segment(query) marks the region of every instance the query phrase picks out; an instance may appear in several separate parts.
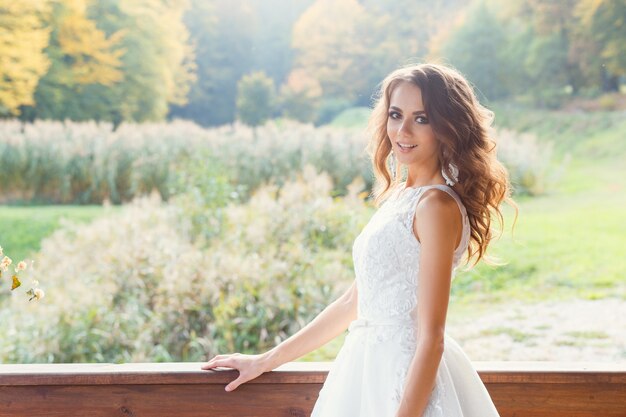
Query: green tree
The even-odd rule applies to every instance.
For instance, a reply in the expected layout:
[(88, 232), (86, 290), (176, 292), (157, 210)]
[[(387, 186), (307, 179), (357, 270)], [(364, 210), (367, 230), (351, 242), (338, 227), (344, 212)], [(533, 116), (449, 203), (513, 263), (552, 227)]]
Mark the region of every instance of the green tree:
[(431, 40), (444, 27), (441, 23), (451, 21), (467, 0), (440, 0), (435, 2), (423, 0), (398, 0), (392, 4), (384, 0), (317, 0), (302, 14), (294, 26), (293, 45), (296, 55), (293, 69), (302, 69), (319, 81), (326, 99), (333, 101), (347, 100), (357, 105), (371, 105), (371, 94), (383, 77), (400, 65), (424, 60), (428, 53)]
[(98, 2), (94, 12), (94, 17), (100, 8), (107, 8), (114, 11), (106, 26), (109, 31), (123, 29), (125, 33), (123, 45), (126, 51), (123, 57), (123, 66), (126, 77), (124, 82), (116, 86), (116, 95), (122, 98), (120, 112), (123, 119), (140, 121), (151, 120), (161, 120), (167, 115), (170, 104), (184, 104), (191, 85), (195, 78), (195, 69), (193, 49), (189, 39), (189, 34), (183, 22), (183, 16), (189, 5), (188, 0), (174, 0), (165, 2), (160, 0), (104, 0)]
[(173, 105), (169, 117), (189, 118), (203, 125), (218, 125), (232, 122), (236, 116), (237, 83), (243, 75), (249, 73), (252, 67), (251, 51), (255, 16), (252, 9), (245, 7), (244, 0), (193, 0), (191, 8), (186, 14), (184, 19), (191, 34), (191, 40), (196, 48), (197, 78), (190, 91), (188, 104), (182, 105)]
[[(554, 72), (545, 75), (553, 79), (552, 85), (556, 88), (569, 86), (573, 93), (577, 92), (584, 83), (584, 78), (580, 70), (580, 63), (572, 53), (573, 41), (576, 35), (578, 22), (573, 13), (579, 0), (563, 0), (559, 1), (547, 0), (527, 0), (533, 17), (532, 21), (535, 34), (535, 45), (531, 47), (531, 54), (537, 53), (537, 57), (529, 56), (530, 61), (542, 61), (546, 66), (550, 66)], [(556, 65), (547, 62), (559, 60), (558, 70)], [(537, 80), (535, 76), (535, 81), (539, 89), (543, 88)]]
[(96, 22), (88, 17), (87, 0), (60, 0), (55, 3), (48, 23), (52, 30), (50, 42), (45, 51), (52, 64), (40, 82), (35, 93), (35, 106), (34, 111), (28, 108), (23, 109), (27, 118), (33, 113), (35, 117), (62, 119), (68, 118), (73, 120), (108, 119), (112, 98), (109, 89), (124, 78), (121, 57), (124, 52), (121, 48), (122, 31), (118, 31), (108, 36), (96, 26)]
[(49, 12), (49, 1), (27, 0), (20, 1), (8, 0), (0, 0), (0, 116), (18, 114), (20, 106), (34, 104), (33, 97), (35, 89), (40, 79), (47, 71), (50, 63), (48, 58), (43, 51), (48, 44), (50, 31), (45, 25), (45, 21)]
[(29, 112), (35, 117), (81, 120), (111, 120), (115, 122), (126, 120), (139, 121), (164, 119), (171, 103), (183, 104), (194, 76), (193, 51), (188, 39), (188, 33), (182, 22), (182, 16), (188, 5), (187, 0), (174, 0), (166, 2), (159, 0), (102, 0), (95, 2), (84, 0), (57, 0), (49, 24), (53, 28), (50, 46), (45, 50), (53, 65), (38, 85), (35, 95), (36, 106)]
[(278, 85), (284, 82), (288, 77), (292, 70), (294, 54), (292, 47), (292, 31), (295, 23), (305, 10), (312, 4), (313, 0), (265, 0), (256, 2), (248, 2), (254, 13), (252, 43), (250, 53), (252, 66), (256, 69), (263, 71)]
[(505, 48), (506, 42), (505, 34), (499, 21), (483, 2), (471, 9), (461, 25), (452, 33), (447, 41), (443, 44), (441, 53), (462, 72), (467, 76), (483, 95), (490, 99), (498, 99), (504, 97), (508, 94), (504, 80), (507, 71), (506, 64), (502, 56), (502, 52)]
[[(183, 19), (190, 34), (190, 40), (194, 48), (196, 63), (196, 78), (190, 89), (186, 103), (182, 105), (171, 105), (168, 117), (192, 119), (201, 125), (209, 125), (217, 113), (223, 112), (223, 106), (216, 102), (214, 91), (224, 83), (225, 73), (221, 74), (211, 66), (217, 59), (220, 42), (217, 37), (217, 18), (214, 1), (192, 0), (190, 9), (186, 13)], [(217, 79), (222, 74), (222, 80)]]
[(296, 50), (295, 68), (304, 70), (318, 81), (325, 96), (345, 97), (352, 100), (356, 99), (358, 94), (364, 91), (366, 84), (363, 70), (366, 66), (367, 58), (367, 48), (361, 35), (367, 16), (365, 9), (355, 0), (318, 0), (303, 13), (295, 24), (293, 32), (293, 46)]
[(565, 88), (568, 84), (569, 80), (568, 73), (566, 69), (568, 64), (567, 46), (567, 40), (557, 34), (549, 36), (535, 36), (529, 46), (528, 53), (524, 62), (524, 66), (531, 81), (531, 85), (530, 90), (538, 101), (538, 104), (548, 107), (558, 107), (566, 92)]
[(275, 89), (273, 81), (262, 72), (254, 72), (243, 77), (238, 84), (237, 107), (239, 119), (244, 123), (251, 126), (256, 126), (261, 125), (272, 116), (275, 102)]
[(626, 76), (626, 3), (621, 0), (579, 0), (574, 12), (579, 21), (580, 35), (577, 45), (582, 57), (581, 61), (587, 64), (584, 69), (601, 84), (602, 90), (607, 91), (619, 91), (619, 76)]
[(579, 92), (581, 88), (597, 84), (589, 69), (589, 57), (597, 55), (596, 47), (591, 41), (592, 35), (583, 29), (576, 12), (582, 0), (565, 0), (561, 1), (543, 0), (515, 0), (507, 4), (501, 17), (507, 21), (507, 30), (517, 27), (517, 34), (512, 38), (526, 43), (526, 49), (518, 43), (518, 49), (525, 52), (517, 54), (515, 65), (524, 68), (529, 82), (528, 91), (537, 98), (540, 103), (558, 104), (561, 99)]

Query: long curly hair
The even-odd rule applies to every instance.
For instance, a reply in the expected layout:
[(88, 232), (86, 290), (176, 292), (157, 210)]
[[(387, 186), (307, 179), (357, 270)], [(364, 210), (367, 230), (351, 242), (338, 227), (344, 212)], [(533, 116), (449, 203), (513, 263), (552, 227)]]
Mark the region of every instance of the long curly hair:
[(453, 188), (461, 199), (467, 211), (470, 227), (470, 241), (467, 252), (466, 265), (474, 258), (473, 268), (482, 258), (489, 264), (500, 264), (497, 259), (486, 255), (487, 248), (494, 237), (492, 217), (497, 217), (500, 228), (499, 238), (503, 231), (504, 219), (499, 205), (503, 200), (515, 209), (514, 227), (519, 211), (517, 205), (510, 196), (512, 190), (507, 170), (496, 157), (496, 142), (492, 137), (493, 113), (479, 103), (472, 88), (462, 74), (452, 68), (438, 64), (419, 64), (398, 69), (387, 76), (382, 82), (368, 126), (370, 140), (366, 149), (372, 160), (375, 179), (373, 194), (375, 205), (380, 205), (396, 185), (402, 180), (401, 167), (396, 165), (396, 172), (392, 175), (389, 160), (392, 148), (387, 132), (388, 111), (391, 93), (400, 82), (410, 82), (420, 88), (425, 109), (439, 146), (438, 159), (447, 176), (452, 178), (454, 174), (448, 168), (451, 163), (458, 169), (457, 181)]

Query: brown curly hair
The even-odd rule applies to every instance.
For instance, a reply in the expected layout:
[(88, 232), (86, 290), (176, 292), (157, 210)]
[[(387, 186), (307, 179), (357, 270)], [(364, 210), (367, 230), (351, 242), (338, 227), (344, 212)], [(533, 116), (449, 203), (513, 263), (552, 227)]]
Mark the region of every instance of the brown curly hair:
[(447, 176), (453, 177), (447, 167), (452, 162), (458, 169), (458, 180), (453, 188), (461, 199), (467, 211), (470, 227), (470, 242), (467, 253), (467, 264), (475, 257), (474, 267), (482, 258), (489, 264), (497, 264), (496, 259), (485, 255), (486, 251), (494, 236), (492, 228), (492, 216), (497, 217), (502, 235), (504, 220), (499, 205), (503, 200), (515, 209), (514, 227), (519, 211), (517, 205), (510, 196), (512, 190), (507, 170), (496, 157), (496, 142), (492, 137), (493, 113), (479, 103), (472, 88), (462, 74), (456, 70), (440, 64), (419, 64), (398, 69), (387, 76), (382, 82), (368, 126), (370, 138), (367, 149), (372, 160), (375, 178), (373, 193), (374, 200), (377, 206), (387, 197), (392, 188), (399, 185), (401, 178), (399, 165), (392, 177), (388, 162), (392, 147), (387, 132), (388, 110), (392, 91), (401, 82), (410, 82), (420, 88), (426, 112), (439, 145), (439, 167), (445, 167)]

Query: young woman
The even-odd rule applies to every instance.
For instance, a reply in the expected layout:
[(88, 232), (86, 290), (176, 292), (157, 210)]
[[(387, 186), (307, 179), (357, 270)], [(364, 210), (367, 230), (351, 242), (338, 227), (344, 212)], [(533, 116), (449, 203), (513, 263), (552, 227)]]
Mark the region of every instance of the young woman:
[[(467, 81), (455, 70), (440, 65), (424, 64), (396, 70), (383, 81), (379, 97), (370, 120), (371, 140), (368, 147), (376, 178), (374, 197), (379, 209), (354, 241), (353, 254), (356, 279), (351, 287), (304, 328), (268, 352), (257, 355), (217, 355), (201, 368), (229, 367), (239, 370), (239, 377), (227, 385), (226, 391), (232, 391), (245, 382), (316, 349), (348, 329), (348, 334), (315, 404), (312, 417), (488, 417), (499, 416), (489, 395), (469, 360), (455, 341), (444, 332), (451, 284), (456, 269), (462, 260), (476, 264), (483, 257), (492, 237), (492, 220), (494, 216), (504, 225), (499, 203), (506, 201), (518, 210), (511, 198), (507, 171), (496, 158), (495, 143), (488, 135), (493, 114), (480, 105)], [(406, 180), (402, 181), (401, 172), (406, 170)]]

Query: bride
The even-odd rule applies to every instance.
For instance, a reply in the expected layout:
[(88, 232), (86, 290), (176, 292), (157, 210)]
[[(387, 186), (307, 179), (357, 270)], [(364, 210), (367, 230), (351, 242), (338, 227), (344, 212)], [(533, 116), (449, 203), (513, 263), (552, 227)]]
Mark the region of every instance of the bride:
[(354, 241), (353, 252), (355, 280), (349, 289), (306, 326), (270, 351), (256, 355), (229, 354), (212, 357), (201, 369), (227, 367), (239, 370), (239, 376), (225, 387), (226, 391), (232, 391), (242, 384), (318, 348), (348, 329), (348, 334), (322, 388), (311, 417), (487, 417), (499, 416), (491, 398), (471, 363), (457, 343), (444, 332), (452, 279), (460, 262), (477, 264), (483, 257), (493, 237), (492, 217), (504, 225), (499, 203), (505, 201), (517, 208), (510, 196), (511, 189), (507, 171), (496, 158), (495, 141), (488, 135), (493, 114), (479, 104), (469, 84), (459, 72), (442, 65), (422, 64), (396, 70), (384, 80), (369, 123), (370, 140), (368, 148), (376, 178), (373, 194), (378, 210)]

